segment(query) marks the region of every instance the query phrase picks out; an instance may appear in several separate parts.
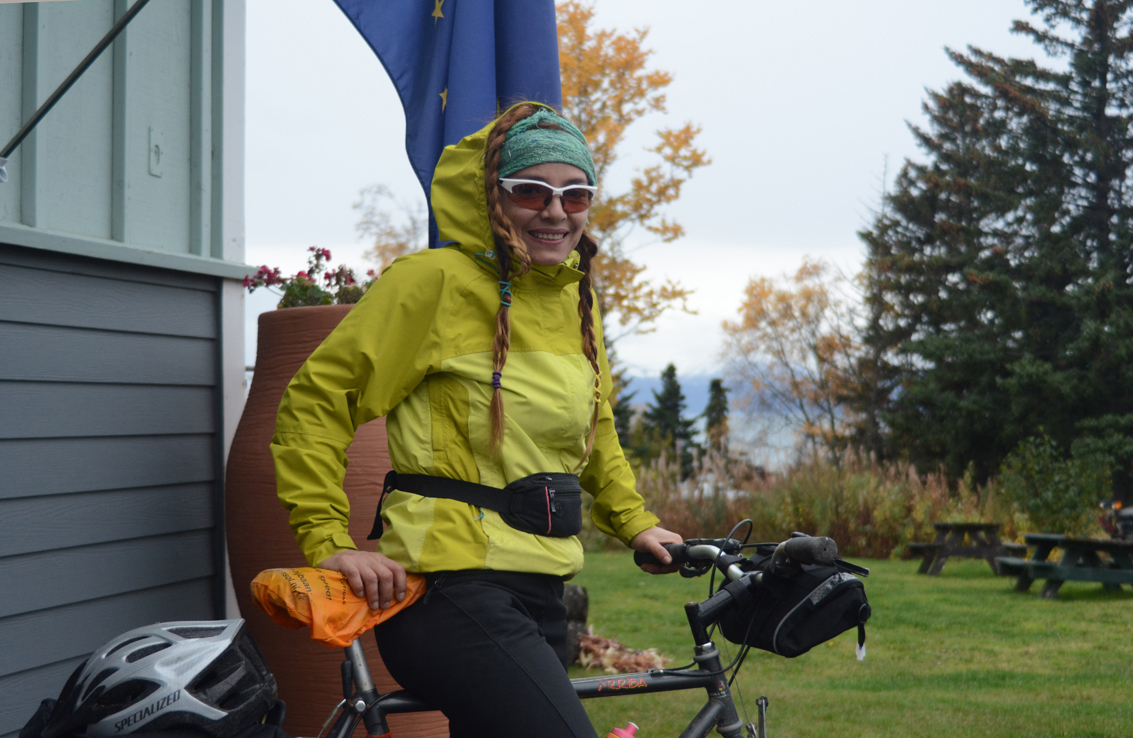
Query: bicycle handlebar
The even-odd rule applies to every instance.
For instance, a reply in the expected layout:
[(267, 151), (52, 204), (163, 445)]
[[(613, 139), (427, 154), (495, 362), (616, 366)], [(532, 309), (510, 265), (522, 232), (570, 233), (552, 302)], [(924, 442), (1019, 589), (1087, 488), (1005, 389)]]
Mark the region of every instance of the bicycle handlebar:
[[(672, 564), (682, 564), (687, 563), (688, 559), (686, 555), (687, 544), (683, 543), (675, 544), (661, 544), (672, 558)], [(634, 563), (639, 566), (643, 564), (652, 564), (660, 566), (664, 566), (664, 564), (650, 553), (634, 551)]]
[[(769, 566), (776, 566), (785, 558), (797, 564), (810, 564), (831, 565), (835, 563), (838, 551), (836, 542), (828, 537), (798, 536), (778, 544)], [(672, 563), (680, 565), (695, 561), (711, 561), (731, 579), (738, 579), (746, 573), (736, 565), (743, 557), (723, 553), (722, 548), (726, 542), (722, 539), (712, 542), (720, 545), (714, 545), (698, 541), (678, 544), (662, 544), (672, 558)], [(649, 564), (662, 565), (660, 561), (650, 554), (641, 552), (634, 552), (634, 561), (636, 565)]]
[(836, 542), (828, 537), (812, 537), (808, 536), (792, 538), (780, 544), (784, 554), (797, 563), (808, 564), (832, 565), (837, 557), (838, 550)]

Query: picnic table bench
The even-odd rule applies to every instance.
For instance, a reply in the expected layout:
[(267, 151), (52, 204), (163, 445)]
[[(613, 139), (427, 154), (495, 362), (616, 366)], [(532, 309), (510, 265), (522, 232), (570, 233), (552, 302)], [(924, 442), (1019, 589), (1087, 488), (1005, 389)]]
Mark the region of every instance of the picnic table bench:
[(997, 557), (1026, 553), (1026, 545), (1001, 542), (998, 535), (1000, 525), (995, 523), (935, 522), (936, 536), (932, 543), (909, 543), (906, 552), (912, 556), (921, 555), (923, 560), (917, 572), (934, 576), (939, 575), (948, 559), (952, 557), (982, 558), (988, 562), (994, 573), (1000, 574)]
[[(1036, 579), (1046, 579), (1040, 596), (1046, 599), (1054, 599), (1064, 581), (1080, 581), (1101, 582), (1106, 590), (1120, 590), (1121, 583), (1133, 586), (1133, 542), (1102, 539), (1076, 538), (1059, 534), (1024, 534), (1025, 542), (1036, 549), (1029, 559), (1010, 557), (996, 557), (1003, 575), (1018, 577), (1015, 587), (1016, 591), (1027, 591)], [(1049, 558), (1056, 547), (1063, 550), (1062, 561), (1054, 561)]]

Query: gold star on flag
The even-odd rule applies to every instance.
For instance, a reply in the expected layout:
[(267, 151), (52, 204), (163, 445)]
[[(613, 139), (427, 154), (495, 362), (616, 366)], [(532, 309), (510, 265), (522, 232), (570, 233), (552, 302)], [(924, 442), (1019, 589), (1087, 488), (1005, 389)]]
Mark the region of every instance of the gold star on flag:
[(442, 113), (443, 113), (447, 104), (447, 86), (439, 95), (442, 99)]
[(439, 19), (444, 17), (443, 15), (442, 8), (445, 0), (435, 0), (435, 7), (430, 17), (434, 17), (434, 22), (435, 26)]

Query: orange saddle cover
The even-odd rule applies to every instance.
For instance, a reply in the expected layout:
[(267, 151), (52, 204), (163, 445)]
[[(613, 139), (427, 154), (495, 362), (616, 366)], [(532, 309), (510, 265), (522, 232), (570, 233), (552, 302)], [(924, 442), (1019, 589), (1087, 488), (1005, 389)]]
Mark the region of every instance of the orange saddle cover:
[(345, 575), (337, 571), (304, 567), (263, 570), (251, 583), (252, 596), (257, 604), (274, 622), (292, 629), (309, 628), (311, 638), (330, 647), (346, 647), (363, 633), (414, 603), (426, 592), (426, 582), (423, 576), (407, 573), (406, 597), (400, 602), (395, 601), (387, 609), (371, 610), (366, 600), (354, 594)]

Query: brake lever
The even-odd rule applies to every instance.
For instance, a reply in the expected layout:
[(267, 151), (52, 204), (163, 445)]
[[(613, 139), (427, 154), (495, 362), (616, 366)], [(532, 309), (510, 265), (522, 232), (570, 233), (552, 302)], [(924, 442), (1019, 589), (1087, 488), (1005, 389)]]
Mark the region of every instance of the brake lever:
[(735, 555), (741, 552), (743, 545), (741, 541), (734, 539), (721, 539), (695, 538), (684, 541), (687, 546), (706, 545), (711, 545), (721, 549), (726, 554)]

